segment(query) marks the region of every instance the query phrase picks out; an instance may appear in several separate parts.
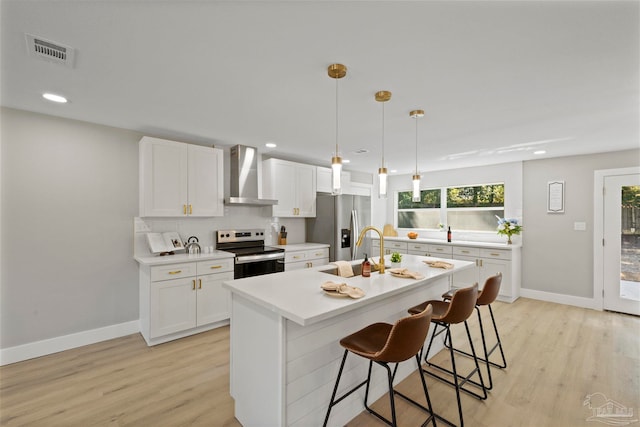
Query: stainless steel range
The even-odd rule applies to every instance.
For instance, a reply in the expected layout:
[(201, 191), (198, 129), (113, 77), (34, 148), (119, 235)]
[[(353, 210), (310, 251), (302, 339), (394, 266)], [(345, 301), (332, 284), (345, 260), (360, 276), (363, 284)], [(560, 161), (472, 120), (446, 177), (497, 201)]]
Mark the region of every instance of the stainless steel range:
[(241, 230), (218, 230), (216, 233), (216, 249), (234, 253), (235, 257), (234, 279), (237, 279), (284, 271), (284, 260), (285, 258), (284, 249), (266, 246), (264, 244), (264, 230), (260, 229), (245, 229)]

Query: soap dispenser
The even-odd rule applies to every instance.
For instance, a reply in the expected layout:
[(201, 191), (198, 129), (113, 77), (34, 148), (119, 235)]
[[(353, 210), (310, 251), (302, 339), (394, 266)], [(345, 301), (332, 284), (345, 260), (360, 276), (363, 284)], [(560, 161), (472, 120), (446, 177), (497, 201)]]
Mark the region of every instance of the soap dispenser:
[(365, 277), (370, 277), (371, 271), (371, 265), (370, 260), (369, 262), (366, 252), (364, 255), (364, 260), (362, 263), (362, 276)]

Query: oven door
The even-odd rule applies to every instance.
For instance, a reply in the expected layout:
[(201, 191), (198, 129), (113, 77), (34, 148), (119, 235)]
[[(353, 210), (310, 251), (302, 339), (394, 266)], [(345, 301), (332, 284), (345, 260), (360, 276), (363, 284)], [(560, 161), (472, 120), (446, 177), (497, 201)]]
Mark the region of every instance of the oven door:
[(236, 258), (236, 262), (234, 272), (234, 279), (237, 279), (256, 276), (284, 271), (284, 257), (282, 256), (277, 258), (259, 259), (245, 260), (241, 257)]

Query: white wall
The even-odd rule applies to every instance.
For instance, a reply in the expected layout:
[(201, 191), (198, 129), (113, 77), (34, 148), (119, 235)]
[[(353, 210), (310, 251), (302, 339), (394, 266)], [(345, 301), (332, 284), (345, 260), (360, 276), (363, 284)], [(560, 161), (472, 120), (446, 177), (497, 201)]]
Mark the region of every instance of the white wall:
[[(542, 296), (534, 292), (539, 291), (585, 298), (593, 298), (593, 242), (594, 170), (636, 166), (640, 166), (640, 150), (628, 150), (608, 153), (528, 161), (524, 163), (524, 224), (527, 230), (535, 230), (535, 233), (527, 233), (523, 248), (522, 289), (534, 291), (531, 296)], [(565, 214), (546, 214), (546, 195), (547, 182), (556, 180), (565, 180)], [(586, 231), (574, 231), (574, 222), (587, 222)]]
[[(52, 348), (60, 350), (91, 341), (95, 337), (106, 339), (119, 333), (130, 333), (136, 330), (132, 324), (138, 320), (138, 264), (133, 260), (134, 248), (142, 254), (148, 253), (143, 233), (133, 233), (134, 218), (138, 213), (138, 142), (143, 135), (135, 132), (0, 107), (1, 134), (0, 255), (0, 348), (5, 359), (19, 360), (25, 355), (44, 354)], [(225, 206), (225, 216), (218, 218), (182, 219), (150, 219), (146, 221), (154, 231), (176, 230), (184, 239), (194, 234), (207, 246), (215, 245), (213, 232), (225, 228), (264, 228), (269, 234), (266, 241), (274, 245), (280, 225), (286, 225), (288, 232), (288, 244), (305, 242), (305, 220), (297, 218), (272, 218), (268, 207)], [(225, 153), (225, 169), (229, 164), (229, 149), (222, 147)], [(229, 178), (225, 173), (225, 189), (228, 196)]]
[(1, 322), (0, 348), (4, 348), (136, 320), (138, 316), (137, 264), (132, 258), (132, 218), (137, 209), (138, 133), (10, 109), (2, 108), (0, 112), (2, 145), (1, 244), (2, 267), (0, 296)]

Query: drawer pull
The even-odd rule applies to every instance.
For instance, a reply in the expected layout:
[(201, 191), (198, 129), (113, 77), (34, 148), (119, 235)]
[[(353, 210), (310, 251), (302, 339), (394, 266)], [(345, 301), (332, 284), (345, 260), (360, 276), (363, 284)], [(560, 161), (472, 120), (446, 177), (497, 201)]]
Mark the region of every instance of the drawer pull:
[(219, 269), (223, 267), (220, 265), (215, 265), (217, 266), (212, 266), (209, 268), (214, 269)]
[(315, 253), (315, 256), (321, 256), (324, 254), (322, 253)]
[(182, 272), (182, 270), (177, 270), (175, 271), (169, 271), (168, 274), (173, 275), (178, 274)]
[(202, 289), (202, 279), (199, 279), (199, 289)]
[(195, 290), (196, 288), (196, 281), (194, 278), (192, 281), (192, 290)]
[(302, 257), (299, 256), (293, 256), (293, 259), (298, 259)]
[(436, 251), (444, 251), (444, 249), (440, 248), (436, 248)]
[(471, 251), (463, 250), (460, 252), (464, 253), (468, 253)]
[(491, 256), (500, 256), (500, 254), (498, 253), (490, 253)]

